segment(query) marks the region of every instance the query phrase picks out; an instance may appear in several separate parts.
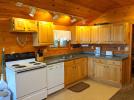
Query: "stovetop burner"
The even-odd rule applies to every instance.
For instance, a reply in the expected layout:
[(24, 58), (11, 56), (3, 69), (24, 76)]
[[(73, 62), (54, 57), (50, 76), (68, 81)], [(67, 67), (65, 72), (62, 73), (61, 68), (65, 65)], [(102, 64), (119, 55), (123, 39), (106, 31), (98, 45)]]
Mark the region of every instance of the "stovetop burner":
[(38, 65), (42, 63), (40, 63), (35, 63), (32, 65)]
[(24, 65), (19, 65), (21, 66), (17, 66), (14, 68), (23, 68), (27, 66)]
[(14, 66), (16, 68), (21, 68), (28, 67), (24, 65), (14, 64), (15, 65), (11, 65)]
[(28, 63), (32, 64), (37, 63), (34, 61)]
[(15, 65), (11, 65), (14, 66), (21, 66), (18, 64), (13, 64)]

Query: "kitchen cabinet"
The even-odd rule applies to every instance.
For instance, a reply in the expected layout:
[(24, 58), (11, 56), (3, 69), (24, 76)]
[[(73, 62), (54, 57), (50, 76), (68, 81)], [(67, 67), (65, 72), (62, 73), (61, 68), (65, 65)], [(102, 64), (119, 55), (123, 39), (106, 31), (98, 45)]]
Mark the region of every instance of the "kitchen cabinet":
[(74, 44), (91, 44), (89, 43), (94, 44), (126, 44), (128, 42), (129, 32), (129, 24), (127, 23), (118, 23), (116, 24), (109, 24), (103, 25), (87, 26), (75, 26), (71, 27), (72, 37), (71, 43)]
[(81, 59), (76, 59), (75, 61), (75, 65), (77, 69), (77, 79), (75, 80), (79, 80), (88, 76), (88, 70), (87, 63), (88, 65), (87, 60), (87, 58), (79, 58)]
[(122, 79), (121, 74), (122, 76), (122, 61), (107, 60), (101, 59), (94, 59), (94, 69), (95, 67), (94, 78), (95, 78), (99, 80), (108, 81), (114, 83), (121, 84)]
[(105, 74), (104, 76), (105, 72), (105, 68), (104, 64), (100, 64), (96, 63), (94, 64), (95, 68), (95, 75), (94, 73), (95, 76), (94, 77), (98, 79), (104, 80), (105, 78)]
[(87, 71), (87, 58), (80, 58), (78, 59), (77, 59), (69, 61), (64, 62), (64, 66), (65, 72), (64, 70), (65, 74), (65, 81), (64, 79), (65, 83), (64, 81), (65, 85), (66, 86), (70, 84), (80, 80), (86, 77), (87, 77), (88, 72)]
[(128, 23), (118, 23), (116, 24), (112, 24), (111, 27), (111, 43), (120, 44), (126, 44), (127, 42), (127, 37), (129, 36), (127, 36), (129, 32), (128, 31)]
[(31, 20), (26, 20), (25, 24), (26, 22), (26, 31), (37, 32), (38, 30), (37, 25), (37, 21)]
[(99, 43), (105, 44), (110, 43), (110, 39), (111, 31), (111, 25), (110, 24), (108, 25), (100, 25), (99, 30)]
[(100, 34), (99, 29), (100, 26), (91, 26), (91, 42), (92, 44), (96, 44), (100, 43), (99, 38), (100, 38)]
[(94, 76), (94, 67), (93, 62), (93, 58), (88, 58), (88, 77), (93, 78)]
[(86, 44), (91, 42), (91, 38), (90, 33), (91, 35), (91, 30), (90, 26), (79, 26), (80, 34), (79, 32), (80, 36), (80, 44)]
[(71, 36), (71, 44), (80, 44), (80, 28), (77, 26), (72, 26), (71, 28), (70, 26)]
[(49, 45), (54, 43), (54, 38), (53, 27), (53, 23), (51, 22), (39, 21), (38, 24), (38, 32), (33, 34), (33, 45), (36, 46), (40, 46)]
[(25, 19), (19, 18), (12, 18), (11, 21), (11, 31), (14, 32), (37, 32), (38, 31), (37, 26), (37, 21)]
[(72, 83), (76, 80), (74, 75), (76, 74), (74, 74), (75, 72), (74, 73), (75, 69), (74, 60), (70, 60), (72, 61), (68, 61), (64, 62), (64, 83), (66, 87), (67, 85)]
[(89, 26), (75, 26), (74, 28), (74, 26), (70, 28), (72, 33), (72, 38), (71, 43), (74, 44), (85, 44), (90, 43), (91, 40), (89, 39), (91, 39), (90, 36), (91, 31)]

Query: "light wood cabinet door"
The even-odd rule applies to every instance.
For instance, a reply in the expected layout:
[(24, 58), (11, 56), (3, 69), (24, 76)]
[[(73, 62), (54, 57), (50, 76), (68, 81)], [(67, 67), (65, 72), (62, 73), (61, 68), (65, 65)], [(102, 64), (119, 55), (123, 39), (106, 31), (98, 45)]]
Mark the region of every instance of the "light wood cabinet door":
[(80, 28), (77, 26), (72, 26), (71, 28), (70, 26), (71, 36), (71, 44), (79, 44), (80, 42)]
[(37, 25), (37, 21), (31, 20), (26, 20), (25, 24), (26, 22), (26, 31), (35, 32), (39, 31), (38, 30)]
[(90, 43), (91, 39), (90, 37), (92, 37), (90, 35), (91, 31), (89, 26), (74, 26), (70, 28), (70, 29), (72, 33), (71, 38), (71, 43), (74, 44), (83, 44)]
[(108, 66), (109, 70), (109, 79), (107, 80), (110, 80), (116, 83), (121, 83), (121, 75), (122, 71), (121, 73), (121, 67), (119, 66), (114, 65), (110, 65)]
[(81, 58), (77, 59), (69, 61), (64, 62), (64, 71), (65, 69), (64, 74), (65, 78), (64, 76), (65, 80), (64, 78), (65, 82), (64, 80), (65, 86), (66, 86), (70, 84), (80, 80), (86, 77), (87, 77), (88, 72), (87, 65), (87, 58)]
[(103, 64), (95, 63), (95, 67), (94, 65), (95, 69), (95, 72), (94, 77), (98, 79), (103, 80), (105, 79), (105, 65)]
[(13, 16), (11, 26), (11, 31), (18, 32), (37, 32), (38, 31), (37, 26), (37, 21), (33, 20), (26, 19), (18, 18), (14, 18)]
[(112, 24), (111, 35), (111, 41), (112, 43), (121, 44), (125, 44), (126, 43), (126, 39), (127, 29), (125, 28), (127, 28), (125, 23), (120, 23), (122, 24)]
[(95, 68), (94, 70), (93, 58), (88, 58), (88, 77), (89, 77), (93, 78), (94, 76), (94, 72)]
[(99, 33), (100, 37), (99, 38), (99, 42), (103, 44), (106, 44), (110, 42), (111, 29), (111, 25), (100, 25), (99, 29)]
[(87, 58), (79, 58), (81, 59), (77, 59), (75, 60), (76, 70), (77, 74), (76, 75), (77, 79), (75, 80), (79, 80), (84, 78), (88, 76), (88, 71), (87, 62)]
[(91, 39), (91, 35), (90, 37), (91, 31), (89, 26), (79, 26), (80, 30), (80, 42), (81, 44), (85, 44), (90, 43)]
[(64, 62), (64, 82), (65, 86), (66, 86), (72, 83), (76, 80), (75, 77), (75, 73), (74, 75), (75, 69), (74, 61), (73, 60), (71, 61)]
[(25, 19), (19, 18), (12, 18), (11, 27), (11, 31), (20, 31), (24, 32), (26, 29), (26, 22), (25, 24), (26, 20)]
[(100, 35), (99, 32), (99, 26), (91, 26), (91, 43), (93, 43), (98, 44), (99, 42)]
[(53, 44), (54, 38), (53, 32), (52, 29), (53, 31), (52, 23), (50, 22), (46, 22), (40, 21), (38, 24), (39, 30), (37, 34), (38, 34), (39, 39), (39, 43), (40, 45), (44, 45)]
[(81, 67), (81, 75), (82, 77), (80, 78), (84, 78), (88, 76), (88, 61), (87, 60), (89, 59), (85, 58), (81, 58), (80, 61), (81, 59), (80, 63)]

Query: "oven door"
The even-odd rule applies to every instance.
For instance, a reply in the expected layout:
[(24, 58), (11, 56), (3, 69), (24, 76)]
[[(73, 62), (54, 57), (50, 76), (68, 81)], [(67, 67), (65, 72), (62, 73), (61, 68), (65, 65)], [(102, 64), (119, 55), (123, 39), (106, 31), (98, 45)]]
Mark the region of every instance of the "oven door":
[(27, 95), (31, 95), (30, 94), (38, 91), (42, 89), (46, 88), (47, 84), (46, 79), (46, 68), (40, 68), (38, 69), (34, 69), (26, 71), (21, 72), (17, 72), (16, 75), (16, 96), (17, 96), (16, 98), (22, 97)]

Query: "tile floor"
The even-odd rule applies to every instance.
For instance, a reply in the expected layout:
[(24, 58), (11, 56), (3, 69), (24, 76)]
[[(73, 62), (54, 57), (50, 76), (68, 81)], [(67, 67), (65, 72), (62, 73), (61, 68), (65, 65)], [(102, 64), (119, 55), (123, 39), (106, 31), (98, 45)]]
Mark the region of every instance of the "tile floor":
[(91, 80), (85, 80), (83, 81), (91, 85), (90, 86), (88, 89), (87, 89), (81, 92), (77, 93), (78, 92), (73, 92), (67, 89), (64, 89), (49, 96), (48, 97), (46, 100), (109, 100), (119, 89), (120, 88), (116, 88), (109, 85), (104, 84)]

